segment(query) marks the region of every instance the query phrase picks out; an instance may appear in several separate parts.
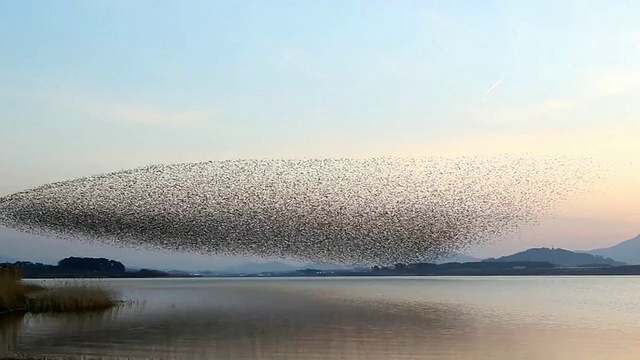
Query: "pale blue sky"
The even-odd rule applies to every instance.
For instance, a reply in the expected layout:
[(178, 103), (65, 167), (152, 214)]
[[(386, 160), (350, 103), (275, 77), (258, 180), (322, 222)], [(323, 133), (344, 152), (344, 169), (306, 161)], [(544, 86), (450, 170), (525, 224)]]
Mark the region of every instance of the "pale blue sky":
[[(619, 173), (624, 168), (623, 179), (611, 179), (618, 193), (598, 195), (611, 201), (603, 213), (581, 211), (565, 214), (575, 222), (605, 224), (580, 243), (585, 234), (568, 230), (557, 234), (562, 225), (549, 223), (539, 237), (525, 235), (505, 245), (483, 250), (489, 254), (540, 244), (576, 248), (605, 245), (640, 233), (640, 209), (637, 205), (640, 194), (631, 184), (640, 178), (640, 164), (628, 160), (638, 153), (640, 74), (640, 3), (633, 1), (86, 1), (20, 1), (0, 1), (0, 196), (49, 182), (148, 164), (231, 158), (466, 154), (503, 152), (566, 153), (603, 157)], [(10, 253), (19, 240), (1, 241), (0, 252)]]

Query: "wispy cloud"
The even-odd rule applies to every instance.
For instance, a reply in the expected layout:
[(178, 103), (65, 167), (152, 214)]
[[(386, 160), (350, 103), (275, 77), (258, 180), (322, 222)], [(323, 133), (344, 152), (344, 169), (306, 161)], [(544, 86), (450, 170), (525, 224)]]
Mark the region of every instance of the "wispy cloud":
[(499, 125), (503, 126), (529, 124), (543, 125), (550, 124), (556, 124), (561, 120), (566, 118), (567, 112), (571, 112), (577, 108), (578, 103), (573, 100), (558, 98), (535, 102), (520, 104), (484, 107), (479, 109), (474, 110), (468, 118), (471, 123), (491, 125)]
[(212, 112), (202, 111), (194, 111), (190, 110), (184, 111), (167, 110), (156, 107), (133, 104), (121, 103), (108, 103), (90, 102), (78, 105), (78, 110), (86, 113), (92, 116), (106, 119), (138, 124), (179, 127), (187, 127), (192, 126), (197, 123), (212, 118)]
[(87, 119), (145, 125), (182, 128), (194, 126), (199, 123), (214, 120), (219, 111), (213, 108), (177, 108), (164, 105), (156, 102), (152, 103), (130, 102), (112, 98), (106, 98), (94, 95), (89, 90), (76, 86), (63, 86), (55, 92), (20, 89), (11, 89), (0, 86), (0, 95), (32, 103), (39, 103), (54, 109), (62, 109), (68, 114), (79, 114), (87, 117)]
[(612, 69), (604, 69), (595, 71), (585, 76), (583, 91), (588, 97), (598, 97), (623, 94), (627, 93), (631, 91), (636, 91), (640, 90), (640, 70), (636, 68), (630, 69), (618, 68)]

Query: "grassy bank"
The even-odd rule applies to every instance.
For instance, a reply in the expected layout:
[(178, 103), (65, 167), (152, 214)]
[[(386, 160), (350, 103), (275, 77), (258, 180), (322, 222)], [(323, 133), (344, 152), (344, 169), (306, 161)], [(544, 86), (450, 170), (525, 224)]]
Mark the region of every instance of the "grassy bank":
[(107, 290), (94, 285), (80, 284), (46, 287), (34, 284), (24, 283), (21, 279), (19, 272), (15, 267), (3, 266), (0, 270), (0, 313), (19, 312), (44, 313), (51, 312), (78, 312), (104, 310), (114, 306), (118, 303), (111, 292)]

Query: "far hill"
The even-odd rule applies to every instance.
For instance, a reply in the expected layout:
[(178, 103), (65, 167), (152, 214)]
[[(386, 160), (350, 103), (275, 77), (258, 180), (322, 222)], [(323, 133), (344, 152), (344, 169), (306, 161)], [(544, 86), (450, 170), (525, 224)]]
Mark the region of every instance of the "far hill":
[(438, 264), (451, 263), (460, 263), (477, 262), (481, 261), (481, 259), (466, 255), (462, 254), (456, 254), (458, 255), (454, 255), (444, 258), (439, 259), (435, 262)]
[(612, 247), (596, 249), (584, 252), (589, 254), (606, 257), (625, 262), (629, 264), (636, 265), (640, 264), (640, 234), (634, 238), (622, 242)]
[(482, 260), (486, 262), (509, 262), (528, 261), (547, 262), (566, 267), (597, 265), (618, 266), (626, 265), (625, 263), (619, 262), (612, 259), (585, 253), (578, 253), (563, 249), (547, 248), (533, 248), (511, 255), (498, 258), (493, 258)]

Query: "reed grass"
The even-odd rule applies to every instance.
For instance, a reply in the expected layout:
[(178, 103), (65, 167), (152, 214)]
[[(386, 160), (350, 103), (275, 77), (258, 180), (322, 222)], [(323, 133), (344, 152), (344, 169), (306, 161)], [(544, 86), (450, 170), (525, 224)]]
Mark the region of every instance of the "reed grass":
[(80, 312), (104, 310), (113, 307), (118, 303), (111, 292), (98, 286), (79, 283), (49, 287), (45, 287), (35, 284), (24, 283), (17, 268), (3, 265), (0, 269), (0, 313), (17, 312), (45, 313), (54, 312)]

